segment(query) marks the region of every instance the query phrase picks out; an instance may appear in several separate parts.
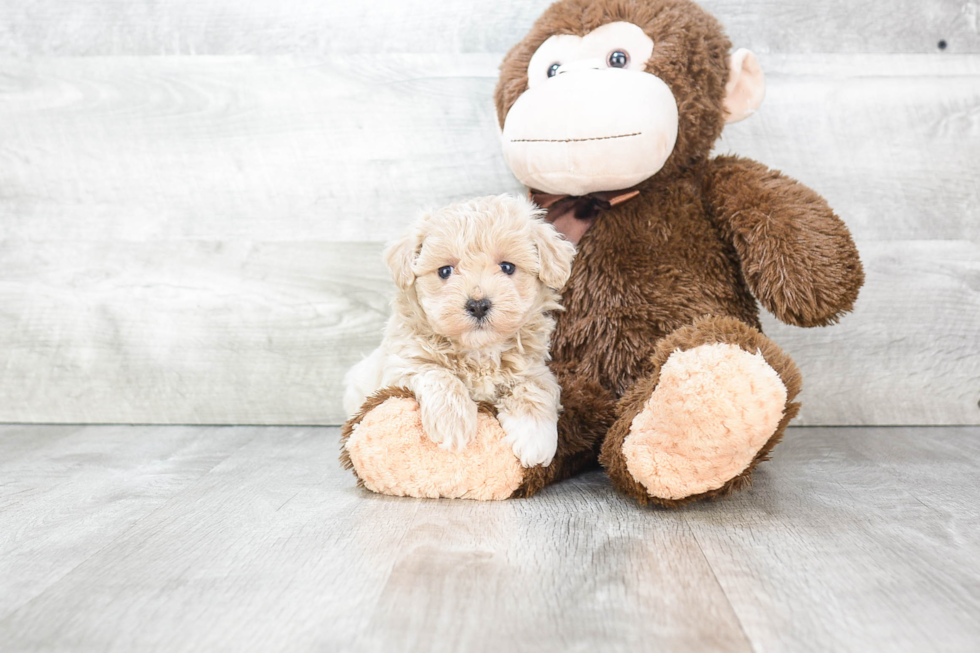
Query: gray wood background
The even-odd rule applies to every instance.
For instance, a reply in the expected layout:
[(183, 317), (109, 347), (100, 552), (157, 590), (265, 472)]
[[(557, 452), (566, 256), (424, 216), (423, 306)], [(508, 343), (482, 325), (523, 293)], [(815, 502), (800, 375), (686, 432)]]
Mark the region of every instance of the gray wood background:
[[(0, 422), (327, 424), (340, 422), (340, 381), (344, 370), (378, 342), (391, 290), (379, 249), (422, 209), (471, 196), (521, 190), (500, 157), (491, 100), (499, 60), (549, 2), (545, 0), (366, 0), (354, 3), (337, 0), (86, 0), (82, 2), (0, 0)], [(836, 327), (806, 331), (767, 320), (766, 330), (796, 358), (805, 374), (804, 409), (796, 424), (980, 424), (980, 2), (944, 0), (851, 1), (719, 0), (702, 3), (724, 21), (735, 45), (755, 50), (768, 74), (768, 96), (758, 116), (729, 127), (717, 151), (745, 154), (786, 172), (823, 193), (853, 229), (869, 279), (855, 312)]]

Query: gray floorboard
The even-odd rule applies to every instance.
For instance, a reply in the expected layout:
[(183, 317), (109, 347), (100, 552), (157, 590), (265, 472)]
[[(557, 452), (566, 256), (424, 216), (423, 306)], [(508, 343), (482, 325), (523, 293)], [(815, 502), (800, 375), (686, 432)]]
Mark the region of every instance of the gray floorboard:
[(389, 498), (362, 491), (336, 461), (338, 429), (302, 427), (56, 427), (0, 425), (0, 649), (7, 651), (501, 651), (973, 651), (980, 634), (980, 427), (792, 428), (749, 492), (676, 511), (641, 508), (616, 494), (600, 472), (585, 474), (526, 500), (490, 503)]

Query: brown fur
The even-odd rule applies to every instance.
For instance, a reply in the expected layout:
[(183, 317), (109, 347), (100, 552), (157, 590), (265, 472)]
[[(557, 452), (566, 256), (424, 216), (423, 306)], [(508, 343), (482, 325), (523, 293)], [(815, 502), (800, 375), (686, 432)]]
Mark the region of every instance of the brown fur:
[[(782, 350), (760, 332), (734, 318), (706, 317), (675, 331), (659, 342), (651, 359), (654, 370), (621, 398), (617, 410), (619, 417), (613, 427), (606, 433), (601, 450), (600, 460), (616, 487), (642, 504), (655, 503), (670, 507), (677, 507), (694, 500), (724, 496), (749, 484), (754, 466), (766, 459), (769, 452), (781, 438), (787, 424), (797, 414), (800, 404), (794, 402), (802, 387), (802, 378), (796, 365)], [(702, 345), (715, 343), (733, 344), (750, 353), (761, 352), (766, 361), (779, 375), (787, 390), (787, 398), (784, 416), (777, 430), (746, 470), (719, 489), (677, 501), (650, 497), (644, 488), (628, 472), (621, 448), (633, 421), (657, 386), (660, 369), (672, 353), (678, 350), (683, 351)]]
[[(856, 249), (845, 226), (819, 195), (798, 183), (755, 162), (735, 157), (708, 158), (724, 124), (724, 89), (727, 79), (729, 42), (715, 19), (688, 0), (565, 0), (552, 5), (504, 59), (495, 98), (501, 126), (510, 107), (527, 88), (526, 68), (533, 52), (552, 34), (585, 34), (603, 24), (623, 19), (639, 25), (655, 42), (655, 50), (646, 68), (669, 84), (680, 111), (678, 143), (662, 170), (637, 186), (639, 197), (604, 212), (582, 239), (570, 279), (562, 293), (565, 312), (559, 315), (552, 348), (553, 366), (563, 387), (558, 453), (550, 468), (530, 470), (517, 495), (527, 497), (547, 485), (595, 464), (598, 454), (617, 488), (640, 501), (676, 506), (693, 499), (718, 497), (749, 484), (754, 466), (765, 459), (798, 409), (799, 373), (792, 361), (761, 333), (756, 298), (783, 321), (802, 326), (828, 325), (852, 308), (864, 276)], [(718, 341), (759, 350), (785, 383), (789, 396), (782, 423), (747, 470), (718, 489), (679, 501), (652, 499), (627, 471), (620, 450), (633, 418), (656, 387), (659, 370), (672, 351)]]
[[(564, 409), (559, 421), (558, 451), (551, 466), (528, 469), (514, 496), (523, 497), (602, 462), (615, 487), (643, 504), (677, 507), (690, 501), (720, 497), (749, 485), (756, 465), (766, 459), (799, 409), (800, 374), (792, 360), (760, 332), (758, 301), (784, 322), (802, 326), (829, 325), (852, 308), (864, 278), (860, 260), (848, 230), (817, 193), (756, 162), (735, 157), (710, 158), (710, 149), (724, 127), (724, 100), (730, 44), (715, 19), (688, 0), (564, 0), (551, 6), (504, 59), (495, 98), (501, 126), (514, 102), (527, 90), (526, 69), (535, 50), (554, 33), (583, 35), (604, 24), (622, 19), (640, 25), (656, 44), (645, 69), (668, 83), (680, 112), (677, 144), (663, 169), (636, 187), (640, 196), (603, 212), (581, 241), (571, 276), (562, 293), (565, 311), (557, 316), (551, 368), (561, 384)], [(657, 387), (661, 369), (673, 352), (716, 343), (735, 345), (750, 353), (759, 352), (786, 387), (786, 403), (778, 426), (745, 469), (716, 489), (679, 499), (653, 498), (629, 472), (622, 448), (632, 424)], [(377, 392), (343, 428), (341, 462), (352, 468), (344, 446), (355, 424), (369, 411), (391, 396), (412, 396), (400, 388)]]
[[(734, 245), (742, 262), (742, 271), (749, 287), (765, 308), (786, 323), (804, 327), (823, 326), (837, 322), (841, 315), (851, 310), (864, 280), (863, 270), (853, 241), (847, 229), (817, 193), (793, 180), (754, 161), (732, 156), (714, 158), (705, 183), (705, 192), (715, 211), (714, 220), (724, 238)], [(787, 218), (773, 220), (773, 215)]]

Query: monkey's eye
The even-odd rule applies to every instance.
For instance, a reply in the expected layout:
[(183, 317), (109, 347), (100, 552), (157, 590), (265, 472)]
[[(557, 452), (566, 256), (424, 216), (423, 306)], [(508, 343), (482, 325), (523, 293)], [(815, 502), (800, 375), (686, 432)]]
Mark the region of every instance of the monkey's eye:
[(513, 275), (516, 270), (516, 265), (507, 261), (500, 263), (500, 267), (503, 272), (508, 275)]
[(438, 269), (438, 276), (442, 279), (447, 279), (452, 275), (453, 271), (453, 266), (444, 266)]
[(561, 65), (559, 62), (554, 63), (548, 68), (547, 75), (550, 78), (556, 76), (557, 72)]
[(614, 68), (625, 68), (629, 62), (629, 54), (621, 50), (617, 50), (610, 53), (607, 58), (607, 66)]

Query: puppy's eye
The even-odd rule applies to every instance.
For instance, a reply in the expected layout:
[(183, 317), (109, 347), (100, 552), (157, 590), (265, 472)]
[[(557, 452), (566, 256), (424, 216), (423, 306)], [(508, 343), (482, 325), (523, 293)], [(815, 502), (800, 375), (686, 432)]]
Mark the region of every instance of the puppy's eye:
[(561, 65), (559, 62), (554, 63), (548, 68), (547, 75), (550, 78), (556, 76), (557, 72)]
[(629, 54), (621, 50), (617, 50), (610, 53), (607, 58), (607, 66), (614, 68), (625, 68), (629, 62)]
[(516, 272), (516, 267), (513, 263), (507, 262), (500, 263), (500, 267), (503, 272), (508, 275), (512, 275)]
[(447, 279), (452, 275), (453, 271), (453, 266), (444, 266), (438, 269), (438, 276), (442, 279)]

